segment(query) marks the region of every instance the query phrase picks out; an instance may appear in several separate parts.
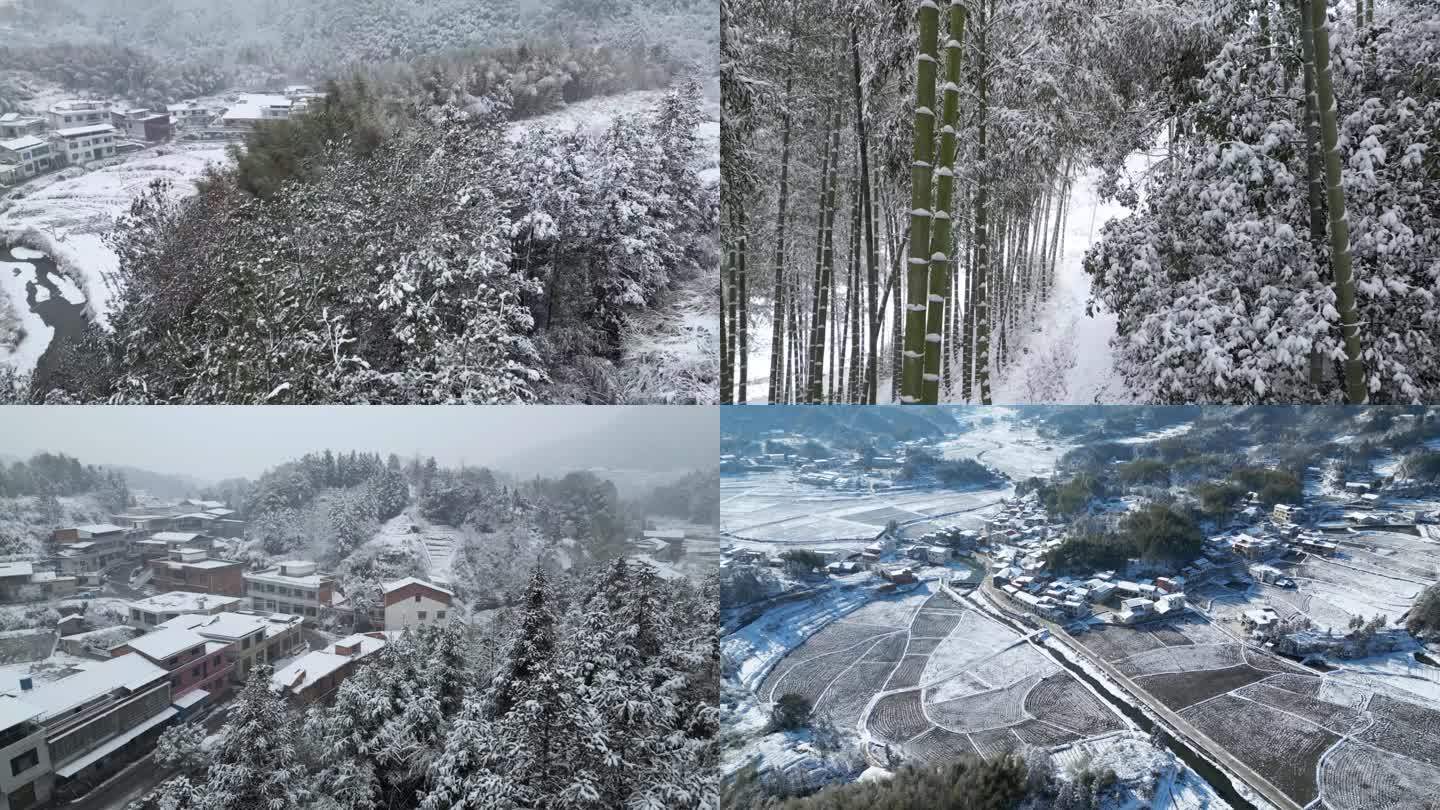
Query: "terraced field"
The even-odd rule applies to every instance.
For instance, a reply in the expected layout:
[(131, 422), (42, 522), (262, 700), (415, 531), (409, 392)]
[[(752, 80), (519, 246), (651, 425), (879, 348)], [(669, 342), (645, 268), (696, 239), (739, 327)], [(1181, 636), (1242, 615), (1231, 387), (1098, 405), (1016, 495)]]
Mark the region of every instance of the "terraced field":
[(1094, 694), (1016, 632), (940, 591), (913, 607), (913, 597), (873, 602), (822, 629), (778, 662), (762, 682), (757, 694), (768, 703), (790, 692), (811, 700), (816, 714), (829, 717), (835, 726), (869, 741), (874, 758), (884, 762), (896, 756), (915, 762), (937, 762), (967, 754), (994, 757), (1029, 746), (1049, 748), (1124, 728), (1124, 723)]
[[(1157, 701), (1175, 711), (1206, 740), (1245, 765), (1299, 805), (1331, 810), (1424, 810), (1440, 799), (1440, 711), (1313, 671), (1239, 642), (1213, 625), (1191, 616), (1188, 620), (1133, 628), (1110, 625), (1072, 637), (1086, 649), (1111, 665)], [(1027, 701), (1027, 710), (1065, 728), (1085, 734), (1083, 718), (1070, 724), (1049, 706), (1045, 689), (1036, 689)]]

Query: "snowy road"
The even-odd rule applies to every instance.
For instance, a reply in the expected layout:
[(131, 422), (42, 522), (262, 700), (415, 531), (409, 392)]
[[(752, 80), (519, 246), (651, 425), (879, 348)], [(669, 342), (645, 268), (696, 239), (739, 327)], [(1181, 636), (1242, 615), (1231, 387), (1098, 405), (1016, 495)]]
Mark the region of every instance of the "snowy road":
[[(1024, 336), (1018, 360), (1001, 374), (993, 386), (994, 403), (1044, 402), (1078, 404), (1134, 402), (1133, 397), (1115, 370), (1110, 342), (1116, 335), (1117, 316), (1096, 302), (1091, 313), (1091, 282), (1083, 267), (1083, 259), (1108, 220), (1129, 215), (1133, 210), (1113, 202), (1101, 202), (1096, 189), (1100, 174), (1093, 169), (1080, 177), (1074, 188), (1065, 229), (1062, 258), (1056, 272), (1055, 287), (1045, 308), (1029, 321), (1036, 327)], [(1126, 160), (1127, 172), (1138, 187), (1140, 178), (1155, 161), (1149, 153), (1136, 153)]]

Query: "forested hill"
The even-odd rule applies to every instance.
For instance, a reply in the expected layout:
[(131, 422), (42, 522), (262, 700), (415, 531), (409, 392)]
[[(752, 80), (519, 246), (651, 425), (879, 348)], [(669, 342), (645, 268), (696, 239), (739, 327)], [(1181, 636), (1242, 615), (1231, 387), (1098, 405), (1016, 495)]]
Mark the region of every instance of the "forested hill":
[(421, 55), (468, 47), (500, 47), (541, 40), (667, 52), (698, 66), (712, 66), (719, 57), (714, 5), (700, 0), (483, 0), (257, 0), (253, 2), (217, 2), (210, 0), (17, 0), (0, 7), (0, 28), (8, 45), (23, 46), (61, 42), (114, 44), (129, 47), (158, 59), (209, 64), (229, 68), (248, 66), (334, 76), (341, 67), (409, 60)]

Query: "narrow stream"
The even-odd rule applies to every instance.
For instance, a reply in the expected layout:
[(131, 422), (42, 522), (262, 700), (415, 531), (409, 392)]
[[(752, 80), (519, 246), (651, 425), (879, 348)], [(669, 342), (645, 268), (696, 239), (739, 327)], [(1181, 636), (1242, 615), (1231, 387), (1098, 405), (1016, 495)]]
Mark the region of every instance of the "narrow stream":
[[(1221, 799), (1237, 810), (1257, 810), (1256, 806), (1237, 790), (1228, 775), (1161, 725), (1166, 747), (1207, 782)], [(1042, 645), (1042, 649), (1059, 664), (1091, 688), (1147, 734), (1153, 732), (1158, 724), (1141, 710), (1121, 696), (1115, 694), (1086, 670), (1055, 649)], [(994, 611), (987, 611), (985, 615), (1000, 621), (1023, 635), (1034, 630)]]
[[(26, 284), (26, 301), (12, 301), (15, 307), (24, 305), (55, 331), (51, 341), (37, 361), (34, 371), (34, 383), (38, 389), (44, 390), (67, 345), (80, 338), (88, 322), (84, 303), (73, 303), (65, 298), (58, 282), (67, 281), (51, 257), (31, 258), (32, 252), (25, 252), (26, 259), (14, 255), (15, 245), (5, 245), (0, 250), (0, 261), (25, 263), (35, 267), (35, 280)], [(42, 289), (47, 293), (42, 301), (40, 293)]]

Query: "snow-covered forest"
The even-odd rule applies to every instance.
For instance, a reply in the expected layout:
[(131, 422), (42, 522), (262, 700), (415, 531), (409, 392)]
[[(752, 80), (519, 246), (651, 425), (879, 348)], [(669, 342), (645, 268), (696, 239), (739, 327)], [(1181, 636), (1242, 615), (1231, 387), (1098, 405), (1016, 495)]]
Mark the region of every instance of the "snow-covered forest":
[(296, 121), (266, 125), (251, 136), (232, 168), (211, 170), (194, 197), (181, 198), (163, 181), (139, 196), (109, 236), (120, 263), (108, 280), (114, 293), (107, 322), (69, 350), (54, 374), (21, 397), (52, 402), (384, 403), (714, 401), (713, 352), (661, 355), (671, 362), (622, 363), (622, 352), (654, 336), (644, 328), (654, 309), (682, 307), (687, 290), (713, 284), (716, 188), (705, 180), (699, 84), (682, 80), (646, 113), (618, 116), (602, 131), (542, 126), (512, 138), (508, 86), (492, 87), (484, 98), (469, 93), (486, 75), (483, 65), (454, 75), (437, 71), (407, 106), (360, 80), (334, 85), (322, 108)]
[(1440, 170), (1433, 133), (1440, 122), (1440, 10), (1429, 0), (1204, 0), (1180, 5), (1140, 0), (1077, 4), (1044, 0), (895, 4), (814, 0), (722, 0), (723, 332), (721, 402), (1147, 401), (1152, 402), (1427, 402), (1440, 395), (1435, 295), (1440, 274)]
[[(653, 566), (626, 558), (625, 542), (638, 533), (641, 516), (688, 510), (691, 500), (707, 497), (716, 511), (713, 473), (682, 477), (644, 502), (622, 502), (613, 483), (587, 472), (518, 481), (484, 468), (447, 469), (428, 459), (324, 451), (278, 466), (255, 481), (224, 481), (206, 492), (243, 505), (252, 529), (236, 550), (253, 561), (315, 551), (336, 570), (337, 584), (359, 612), (378, 598), (380, 581), (422, 575), (448, 584), (471, 610), (462, 622), (401, 634), (341, 685), (332, 700), (298, 712), (269, 689), (269, 671), (258, 672), (235, 701), (216, 737), (196, 725), (179, 726), (161, 738), (156, 756), (177, 774), (139, 804), (146, 808), (375, 808), (379, 807), (718, 808), (714, 745), (718, 726), (718, 586), (716, 580), (663, 579)], [(462, 535), (450, 570), (442, 572), (411, 552), (383, 524), (394, 520), (453, 524)]]
[[(152, 0), (142, 3), (115, 0), (17, 0), (0, 6), (0, 31), (4, 31), (5, 47), (0, 49), (0, 73), (7, 79), (18, 79), (11, 71), (33, 70), (62, 83), (70, 90), (131, 95), (172, 101), (206, 94), (224, 87), (278, 85), (341, 76), (358, 67), (405, 71), (412, 62), (441, 54), (460, 55), (474, 49), (558, 43), (580, 50), (614, 49), (613, 61), (638, 79), (647, 66), (668, 62), (713, 65), (718, 45), (713, 4), (704, 0), (612, 2), (546, 2), (542, 0), (443, 0), (421, 3), (393, 0), (270, 0), (230, 4), (211, 0)], [(0, 81), (0, 113), (8, 110), (24, 81)]]

